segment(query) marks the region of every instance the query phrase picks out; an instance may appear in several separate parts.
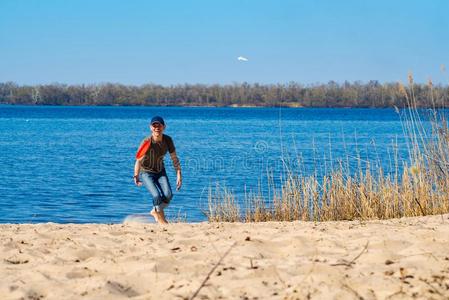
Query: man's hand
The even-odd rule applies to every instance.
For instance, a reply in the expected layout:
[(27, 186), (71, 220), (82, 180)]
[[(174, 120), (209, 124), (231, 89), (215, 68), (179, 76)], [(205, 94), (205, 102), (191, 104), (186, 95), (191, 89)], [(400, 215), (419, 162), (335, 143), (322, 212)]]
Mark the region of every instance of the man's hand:
[(179, 191), (182, 185), (182, 176), (180, 172), (178, 172), (177, 175), (177, 189), (175, 190)]
[(132, 178), (134, 178), (134, 181), (135, 185), (139, 187), (142, 186), (142, 182), (140, 180), (138, 175), (136, 175)]

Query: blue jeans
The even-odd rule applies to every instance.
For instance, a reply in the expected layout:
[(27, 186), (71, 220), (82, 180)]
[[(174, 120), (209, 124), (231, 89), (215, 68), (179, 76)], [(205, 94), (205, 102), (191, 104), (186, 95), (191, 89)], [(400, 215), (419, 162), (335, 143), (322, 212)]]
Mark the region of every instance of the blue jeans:
[(144, 172), (141, 173), (141, 178), (143, 183), (152, 196), (153, 200), (153, 205), (156, 211), (160, 212), (163, 209), (168, 206), (169, 203), (173, 196), (172, 192), (165, 169), (158, 173)]

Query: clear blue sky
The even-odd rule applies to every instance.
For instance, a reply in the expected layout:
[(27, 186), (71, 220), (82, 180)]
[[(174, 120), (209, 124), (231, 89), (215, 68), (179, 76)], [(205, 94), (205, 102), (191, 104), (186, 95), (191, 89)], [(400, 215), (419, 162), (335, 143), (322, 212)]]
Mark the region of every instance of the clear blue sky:
[[(281, 83), (296, 81), (307, 84), (319, 82), (354, 80), (406, 81), (408, 71), (412, 71), (417, 82), (426, 82), (430, 75), (435, 82), (448, 84), (449, 60), (449, 0), (420, 1), (406, 0), (340, 0), (279, 1), (185, 0), (160, 1), (68, 0), (0, 0), (0, 82), (14, 81), (20, 84), (36, 84), (58, 82), (71, 84), (113, 82), (128, 84), (158, 83), (166, 85), (181, 83), (225, 83), (240, 82)], [(237, 56), (246, 56), (250, 61), (242, 62), (237, 60)], [(442, 64), (448, 67), (445, 75), (439, 68)]]

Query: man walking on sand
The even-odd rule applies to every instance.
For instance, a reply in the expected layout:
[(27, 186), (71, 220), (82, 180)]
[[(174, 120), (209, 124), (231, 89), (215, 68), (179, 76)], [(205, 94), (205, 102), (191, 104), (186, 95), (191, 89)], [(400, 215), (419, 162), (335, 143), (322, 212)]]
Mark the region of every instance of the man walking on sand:
[(169, 181), (166, 172), (163, 159), (166, 153), (169, 152), (174, 167), (177, 173), (177, 191), (181, 188), (182, 183), (181, 166), (176, 154), (174, 143), (171, 137), (162, 133), (166, 127), (163, 118), (159, 116), (152, 117), (150, 124), (151, 135), (143, 139), (139, 147), (139, 153), (145, 144), (143, 156), (137, 156), (134, 168), (134, 183), (138, 186), (144, 185), (151, 194), (153, 201), (153, 208), (150, 213), (155, 219), (158, 224), (168, 224), (164, 212), (164, 208), (168, 206), (173, 196)]

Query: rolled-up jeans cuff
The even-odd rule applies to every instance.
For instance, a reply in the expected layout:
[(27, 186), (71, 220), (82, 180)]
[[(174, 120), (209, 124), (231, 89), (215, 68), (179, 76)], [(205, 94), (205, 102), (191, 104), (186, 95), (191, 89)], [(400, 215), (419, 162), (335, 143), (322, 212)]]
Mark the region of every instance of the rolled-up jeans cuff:
[(168, 203), (164, 202), (163, 202), (159, 205), (155, 205), (154, 208), (157, 212), (159, 212), (163, 209), (165, 209), (168, 205)]

